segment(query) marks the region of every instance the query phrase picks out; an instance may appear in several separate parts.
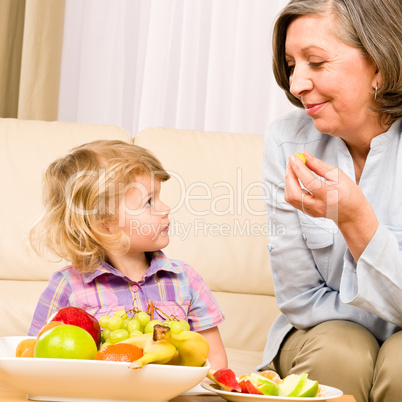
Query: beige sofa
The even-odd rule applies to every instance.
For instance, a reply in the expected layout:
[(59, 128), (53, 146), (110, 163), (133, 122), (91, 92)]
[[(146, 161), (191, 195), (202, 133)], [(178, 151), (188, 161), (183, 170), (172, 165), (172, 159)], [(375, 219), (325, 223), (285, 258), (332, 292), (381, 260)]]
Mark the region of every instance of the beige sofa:
[[(278, 313), (270, 271), (267, 247), (267, 231), (273, 229), (266, 226), (262, 197), (261, 167), (263, 136), (253, 135), (158, 128), (151, 128), (136, 134), (134, 142), (153, 151), (173, 177), (162, 186), (162, 198), (171, 208), (171, 243), (165, 251), (169, 257), (185, 260), (200, 272), (214, 293), (226, 315), (226, 320), (221, 326), (221, 333), (228, 353), (229, 365), (239, 375), (253, 370), (260, 363), (268, 329)], [(117, 139), (132, 141), (131, 135), (124, 129), (114, 126), (0, 119), (0, 173), (2, 189), (0, 200), (0, 336), (26, 335), (38, 297), (44, 288), (50, 273), (64, 265), (64, 261), (50, 262), (36, 256), (27, 246), (26, 238), (30, 227), (40, 211), (41, 174), (50, 162), (78, 144), (98, 139)]]

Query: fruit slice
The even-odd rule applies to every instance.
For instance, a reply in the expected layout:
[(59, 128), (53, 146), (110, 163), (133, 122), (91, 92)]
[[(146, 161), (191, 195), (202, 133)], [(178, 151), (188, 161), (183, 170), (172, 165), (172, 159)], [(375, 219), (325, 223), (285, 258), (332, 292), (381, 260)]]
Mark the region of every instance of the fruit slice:
[[(247, 388), (247, 386), (246, 382), (247, 382), (245, 378), (239, 380), (239, 384), (241, 388), (241, 393), (245, 393), (248, 394), (249, 392)], [(246, 377), (245, 375), (244, 377)]]
[(247, 393), (257, 395), (261, 395), (263, 394), (255, 384), (248, 378), (244, 378), (242, 381), (244, 382), (247, 390)]
[(225, 390), (231, 392), (235, 391), (236, 392), (242, 392), (242, 389), (236, 378), (235, 373), (231, 369), (225, 368), (215, 371), (210, 369), (207, 375), (207, 379), (208, 378), (220, 386)]
[[(30, 339), (25, 339), (20, 342), (17, 346), (16, 351), (16, 357), (30, 357), (31, 356), (27, 356), (27, 350), (31, 350), (30, 349), (35, 347), (36, 341), (36, 339), (34, 338), (28, 338)], [(26, 351), (26, 354), (23, 356), (23, 355)]]
[(326, 390), (323, 385), (318, 385), (318, 391), (315, 397), (326, 397), (327, 395)]
[(296, 156), (300, 158), (303, 163), (306, 164), (306, 158), (304, 154), (302, 153), (297, 153)]
[(277, 384), (281, 383), (282, 381), (281, 377), (274, 371), (272, 370), (266, 370), (259, 373), (259, 374), (264, 377), (269, 379)]
[(278, 385), (274, 382), (270, 380), (267, 380), (269, 381), (265, 383), (260, 385), (258, 388), (262, 393), (262, 394), (270, 396), (277, 396), (278, 394)]
[(256, 375), (256, 373), (252, 373), (252, 374), (240, 376), (239, 381), (242, 391), (240, 392), (245, 393), (251, 394), (262, 395), (263, 393), (258, 388), (258, 383), (256, 379), (257, 378), (253, 378), (253, 374)]
[(257, 388), (260, 392), (261, 393), (265, 395), (276, 396), (278, 395), (278, 384), (277, 384), (273, 381), (272, 380), (265, 377), (260, 374), (255, 373), (251, 373), (251, 381)]
[(282, 383), (278, 385), (278, 396), (294, 397), (298, 396), (308, 376), (307, 372), (300, 375), (294, 374), (289, 375), (283, 379)]
[(318, 381), (314, 381), (307, 378), (306, 379), (302, 387), (297, 396), (300, 397), (316, 397), (319, 389), (319, 386)]

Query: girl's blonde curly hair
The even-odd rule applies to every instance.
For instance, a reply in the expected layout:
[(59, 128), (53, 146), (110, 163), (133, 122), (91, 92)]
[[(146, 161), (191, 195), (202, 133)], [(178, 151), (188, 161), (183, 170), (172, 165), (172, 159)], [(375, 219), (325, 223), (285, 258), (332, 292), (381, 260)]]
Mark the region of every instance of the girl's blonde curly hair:
[(116, 220), (118, 200), (123, 194), (126, 188), (138, 175), (149, 174), (162, 183), (170, 178), (169, 174), (164, 170), (160, 161), (147, 150), (139, 146), (116, 140), (99, 140), (76, 147), (64, 157), (55, 160), (47, 169), (44, 176), (43, 197), (44, 211), (30, 231), (29, 240), (31, 246), (38, 255), (45, 256), (47, 250), (59, 257), (68, 261), (81, 272), (92, 272), (99, 264), (107, 259), (107, 252), (124, 253), (128, 247), (128, 239), (123, 232), (110, 234), (104, 229), (105, 223)]

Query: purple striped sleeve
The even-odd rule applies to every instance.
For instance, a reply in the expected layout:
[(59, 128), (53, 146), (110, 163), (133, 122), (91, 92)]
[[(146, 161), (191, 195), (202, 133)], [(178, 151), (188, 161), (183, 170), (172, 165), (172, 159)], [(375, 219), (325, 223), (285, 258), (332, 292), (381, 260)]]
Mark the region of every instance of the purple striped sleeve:
[(209, 288), (202, 278), (200, 274), (191, 267), (187, 265), (184, 265), (184, 269), (188, 276), (190, 290), (192, 294), (192, 298), (191, 305), (188, 312), (188, 318), (190, 325), (193, 330), (200, 331), (215, 327), (224, 321), (225, 317), (217, 301)]
[(61, 308), (69, 305), (69, 299), (72, 292), (72, 289), (68, 279), (64, 276), (62, 272), (58, 271), (58, 272), (53, 273), (49, 280), (48, 285), (42, 293), (37, 304), (28, 334), (31, 336), (36, 336), (51, 315)]

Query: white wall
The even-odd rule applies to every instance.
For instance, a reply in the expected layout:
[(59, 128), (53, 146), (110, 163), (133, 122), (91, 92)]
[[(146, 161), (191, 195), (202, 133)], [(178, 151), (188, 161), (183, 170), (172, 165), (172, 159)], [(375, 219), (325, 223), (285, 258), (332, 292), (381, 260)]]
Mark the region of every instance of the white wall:
[(163, 126), (167, 127), (263, 134), (271, 121), (278, 116), (294, 109), (274, 81), (271, 66), (271, 34), (274, 18), (288, 0), (66, 0), (66, 11), (58, 120), (91, 123), (118, 124), (134, 134), (147, 127)]

